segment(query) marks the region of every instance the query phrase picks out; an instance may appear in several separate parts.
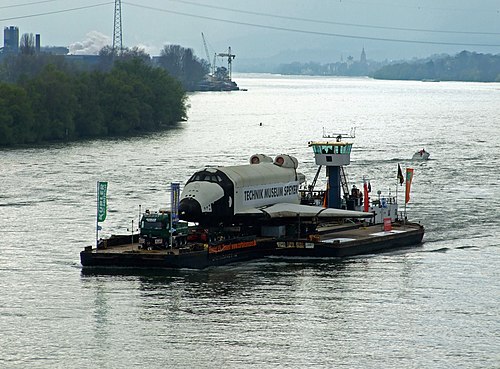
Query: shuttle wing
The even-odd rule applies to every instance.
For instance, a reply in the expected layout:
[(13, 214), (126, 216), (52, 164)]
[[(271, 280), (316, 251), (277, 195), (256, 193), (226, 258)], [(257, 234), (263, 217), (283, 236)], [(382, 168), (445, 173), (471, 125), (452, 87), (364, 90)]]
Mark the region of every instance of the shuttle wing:
[(312, 218), (316, 217), (321, 218), (369, 218), (374, 215), (371, 213), (348, 210), (329, 208), (325, 208), (317, 206), (304, 205), (288, 203), (279, 203), (267, 207), (257, 208), (250, 208), (236, 214), (240, 216), (249, 215), (265, 215), (271, 218), (282, 218), (303, 217)]

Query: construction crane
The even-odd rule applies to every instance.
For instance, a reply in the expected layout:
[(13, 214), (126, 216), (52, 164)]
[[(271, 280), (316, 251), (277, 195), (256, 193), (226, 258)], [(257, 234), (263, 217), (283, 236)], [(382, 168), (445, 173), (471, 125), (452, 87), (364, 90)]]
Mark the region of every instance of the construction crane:
[[(214, 53), (213, 63), (211, 63), (207, 42), (203, 32), (201, 32), (205, 52), (208, 62), (209, 70), (209, 74), (200, 85), (200, 89), (204, 91), (227, 91), (240, 90), (236, 83), (232, 81), (232, 62), (235, 57), (235, 55), (231, 53), (231, 47), (228, 47), (228, 52), (218, 53)], [(227, 68), (223, 66), (217, 67), (216, 63), (217, 61), (217, 57), (228, 58), (228, 66)]]
[(222, 57), (227, 57), (228, 59), (228, 68), (229, 80), (232, 80), (232, 61), (235, 57), (235, 55), (233, 54), (231, 54), (231, 48), (229, 45), (228, 50), (228, 52), (226, 53), (218, 53), (217, 56)]
[(201, 34), (207, 59), (210, 73), (213, 75), (215, 72), (215, 62), (216, 54), (214, 54), (214, 60), (212, 64), (211, 62), (206, 40), (204, 35), (203, 32)]

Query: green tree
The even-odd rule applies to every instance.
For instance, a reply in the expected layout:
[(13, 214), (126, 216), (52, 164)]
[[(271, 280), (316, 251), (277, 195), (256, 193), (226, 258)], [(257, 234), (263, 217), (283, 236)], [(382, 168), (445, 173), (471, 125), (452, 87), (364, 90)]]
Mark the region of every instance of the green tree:
[(104, 81), (102, 102), (106, 106), (105, 119), (110, 134), (123, 134), (135, 131), (147, 131), (159, 128), (163, 125), (168, 125), (185, 118), (186, 113), (185, 106), (185, 94), (179, 82), (170, 77), (162, 70), (149, 66), (139, 59), (135, 59), (127, 61), (119, 61)]
[(157, 130), (186, 118), (186, 94), (179, 81), (170, 76), (163, 69), (152, 67), (146, 58), (140, 56), (119, 59), (114, 61), (114, 66), (110, 72), (97, 71), (76, 73), (61, 69), (54, 65), (46, 65), (35, 77), (21, 76), (17, 85), (4, 83), (0, 84), (0, 145), (76, 139), (80, 137), (96, 137), (110, 135), (124, 135)]
[(46, 141), (68, 139), (73, 139), (75, 130), (74, 121), (74, 117), (77, 101), (74, 88), (74, 81), (65, 73), (52, 65), (47, 65), (37, 77), (24, 83), (28, 95), (31, 99), (35, 122), (35, 132), (37, 141)]
[(35, 139), (33, 133), (33, 116), (30, 102), (25, 90), (21, 87), (12, 84), (0, 83), (0, 145), (5, 146), (16, 144), (32, 143)]
[(34, 55), (35, 53), (35, 41), (34, 37), (32, 33), (25, 33), (21, 36), (20, 45), (20, 50), (21, 54), (26, 55)]
[(200, 81), (208, 74), (209, 70), (207, 62), (196, 57), (191, 49), (183, 47), (179, 45), (165, 45), (160, 54), (159, 61), (159, 65), (169, 73), (173, 77), (179, 80), (185, 89), (189, 90), (193, 90)]
[(119, 61), (123, 61), (135, 59), (140, 59), (148, 65), (151, 61), (151, 56), (143, 49), (136, 46), (131, 48), (124, 48), (120, 54), (117, 50), (113, 50), (112, 46), (107, 45), (99, 51), (100, 61), (98, 66), (98, 70), (103, 71), (110, 71), (113, 67), (115, 62)]
[(64, 56), (59, 55), (41, 54), (20, 54), (7, 55), (4, 59), (0, 71), (0, 80), (6, 82), (17, 83), (21, 80), (31, 79), (39, 75), (44, 68), (48, 65), (53, 65), (58, 69), (73, 74), (75, 73), (75, 69), (64, 60)]
[(105, 136), (107, 132), (105, 122), (105, 118), (102, 103), (102, 82), (105, 78), (102, 73), (96, 71), (91, 73), (82, 73), (76, 81), (75, 91), (78, 101), (74, 119), (75, 125), (75, 132), (78, 137), (94, 137)]

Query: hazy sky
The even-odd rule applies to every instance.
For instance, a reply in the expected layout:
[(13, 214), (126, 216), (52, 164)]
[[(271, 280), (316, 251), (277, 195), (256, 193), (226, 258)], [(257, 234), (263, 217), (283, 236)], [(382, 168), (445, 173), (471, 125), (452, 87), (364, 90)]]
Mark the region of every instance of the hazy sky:
[[(453, 54), (462, 50), (500, 54), (500, 0), (310, 0), (304, 1), (288, 0), (130, 0), (122, 2), (123, 41), (125, 46), (141, 46), (153, 55), (157, 55), (164, 44), (171, 43), (193, 48), (198, 56), (206, 58), (201, 36), (202, 31), (208, 42), (210, 55), (226, 50), (229, 45), (238, 58), (245, 59), (267, 58), (280, 54), (292, 54), (305, 60), (332, 59), (336, 61), (342, 56), (352, 55), (358, 57), (363, 46), (369, 58), (378, 60), (423, 57), (442, 52)], [(90, 52), (112, 42), (114, 11), (114, 0), (0, 0), (0, 22), (3, 27), (14, 25), (19, 27), (21, 33), (41, 33), (42, 45), (71, 46), (74, 53)]]

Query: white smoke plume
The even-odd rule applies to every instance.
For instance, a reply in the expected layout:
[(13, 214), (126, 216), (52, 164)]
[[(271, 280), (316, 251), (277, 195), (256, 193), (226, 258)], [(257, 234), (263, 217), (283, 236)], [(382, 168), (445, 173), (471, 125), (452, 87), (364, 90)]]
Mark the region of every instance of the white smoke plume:
[(150, 45), (140, 44), (138, 44), (137, 47), (145, 52), (151, 56), (158, 55), (159, 55), (159, 52), (158, 47)]
[(69, 53), (75, 55), (98, 55), (100, 50), (107, 45), (111, 45), (111, 38), (108, 36), (97, 31), (92, 31), (86, 34), (86, 40), (76, 42), (69, 45)]

